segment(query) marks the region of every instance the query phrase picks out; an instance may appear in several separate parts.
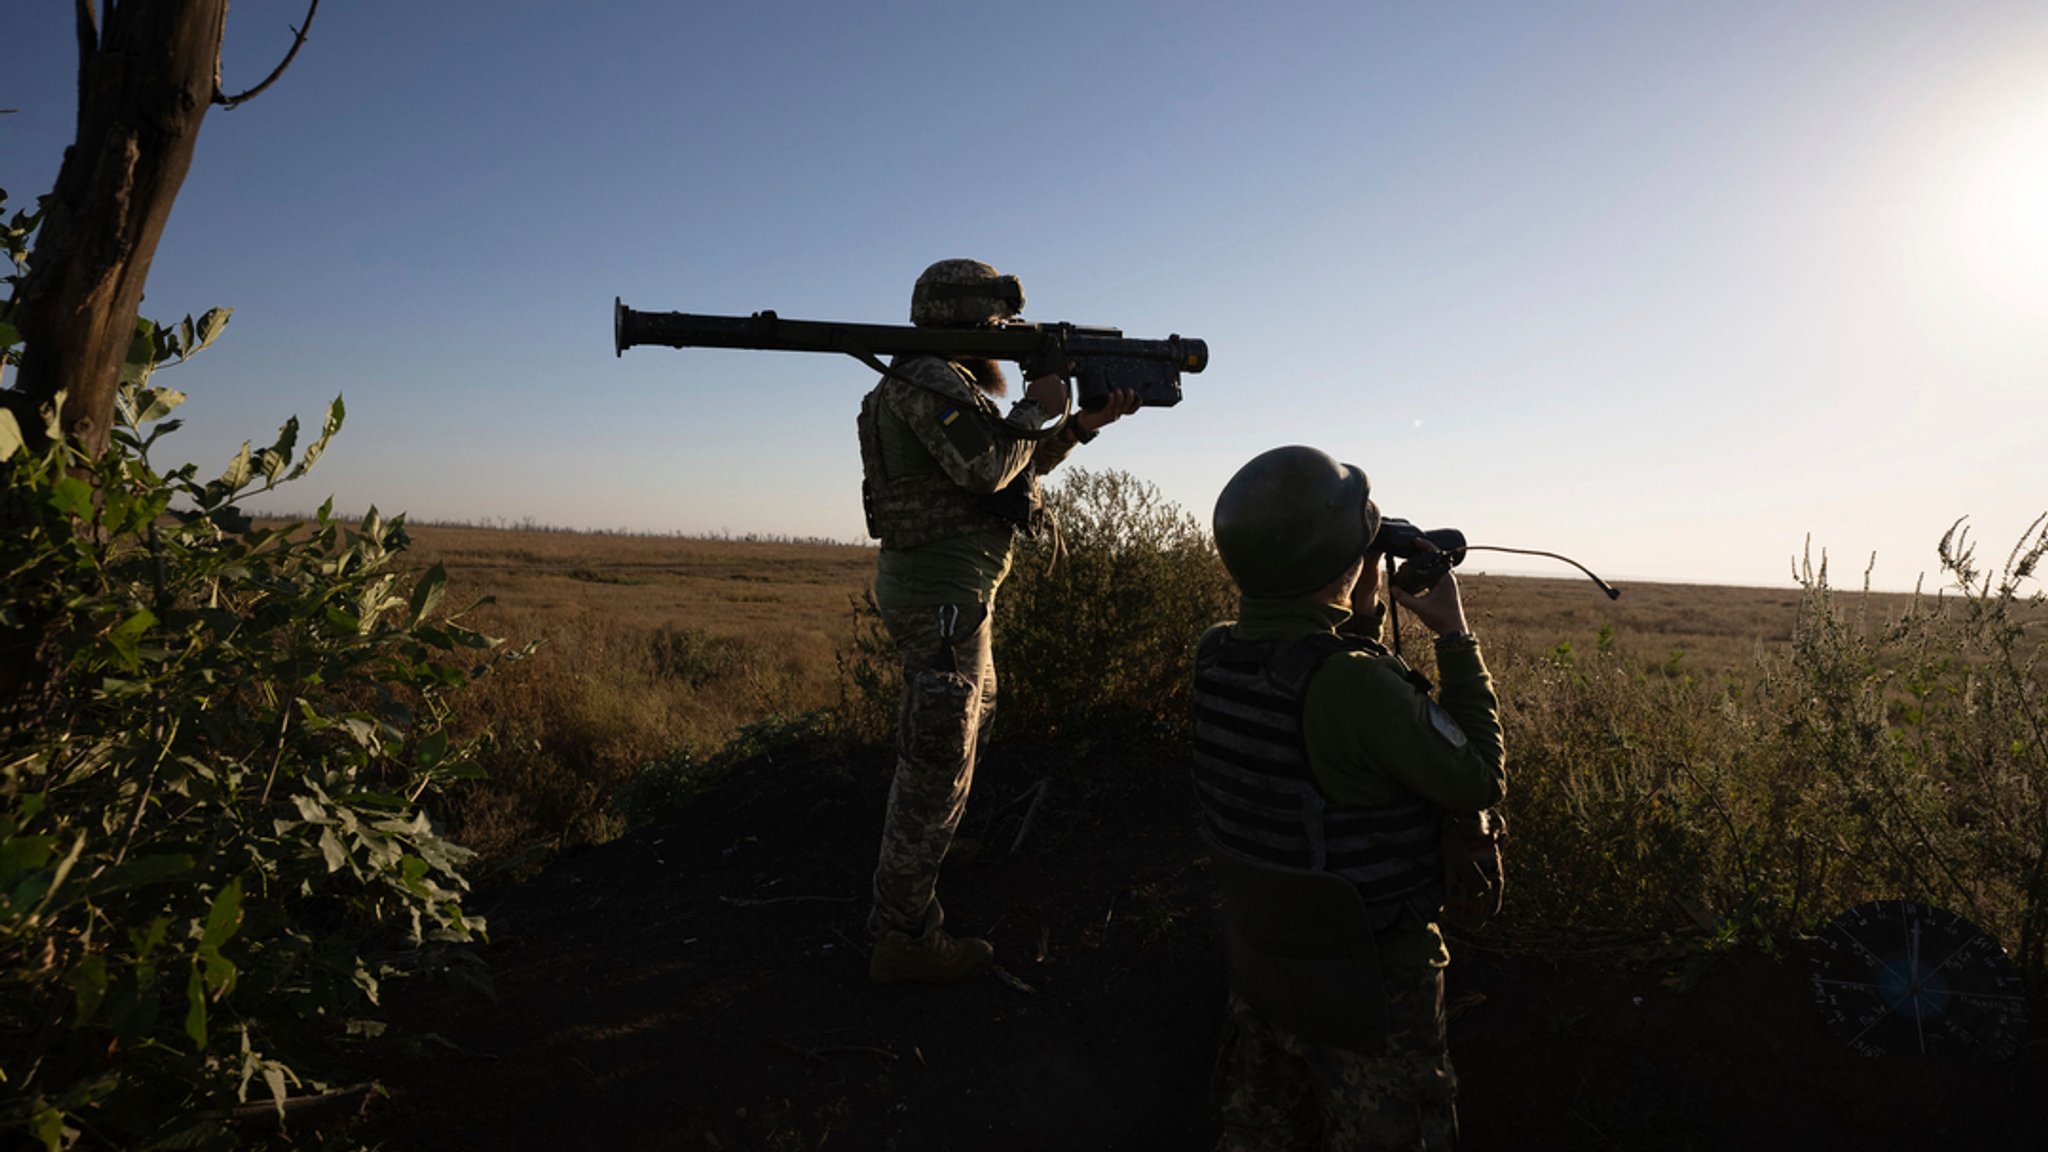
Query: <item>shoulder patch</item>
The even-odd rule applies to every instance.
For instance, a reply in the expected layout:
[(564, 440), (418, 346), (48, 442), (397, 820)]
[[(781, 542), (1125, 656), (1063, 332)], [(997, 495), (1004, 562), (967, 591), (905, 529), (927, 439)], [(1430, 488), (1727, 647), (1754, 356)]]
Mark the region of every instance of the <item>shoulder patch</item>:
[(956, 405), (947, 405), (938, 414), (937, 419), (948, 440), (963, 458), (973, 459), (990, 450), (994, 445), (993, 437), (984, 425), (979, 412)]
[(1425, 707), (1431, 728), (1437, 735), (1453, 748), (1461, 749), (1467, 746), (1468, 738), (1456, 721), (1450, 714), (1432, 699), (1425, 699)]

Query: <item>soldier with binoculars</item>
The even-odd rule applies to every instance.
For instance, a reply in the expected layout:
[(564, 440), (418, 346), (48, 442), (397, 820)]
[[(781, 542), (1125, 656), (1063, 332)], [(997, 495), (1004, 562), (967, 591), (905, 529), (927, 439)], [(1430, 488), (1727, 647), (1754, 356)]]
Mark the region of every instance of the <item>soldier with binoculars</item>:
[[(1218, 549), (1242, 595), (1238, 620), (1211, 628), (1197, 648), (1194, 774), (1202, 828), (1223, 894), (1231, 986), (1215, 1085), (1223, 1121), (1222, 1149), (1446, 1149), (1456, 1146), (1455, 1079), (1445, 1043), (1442, 972), (1450, 961), (1440, 924), (1461, 898), (1446, 881), (1447, 827), (1470, 827), (1505, 794), (1505, 763), (1496, 697), (1448, 563), (1429, 564), (1438, 542), (1401, 521), (1382, 520), (1363, 471), (1312, 448), (1287, 446), (1254, 457), (1228, 482), (1217, 502), (1213, 529)], [(1379, 563), (1389, 551), (1423, 561), (1424, 581), (1397, 576), (1390, 594), (1435, 636), (1440, 692), (1379, 643), (1382, 615)]]

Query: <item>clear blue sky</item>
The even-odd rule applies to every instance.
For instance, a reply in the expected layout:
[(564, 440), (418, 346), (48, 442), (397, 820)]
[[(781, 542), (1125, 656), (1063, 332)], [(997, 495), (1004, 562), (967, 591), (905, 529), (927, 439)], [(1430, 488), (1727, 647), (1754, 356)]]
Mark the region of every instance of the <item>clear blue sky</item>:
[[(869, 3), (335, 3), (286, 77), (247, 107), (211, 113), (153, 271), (145, 314), (171, 319), (221, 303), (237, 310), (221, 345), (161, 379), (192, 394), (173, 452), (214, 466), (294, 413), (311, 422), (341, 392), (350, 420), (319, 469), (269, 507), (407, 510), (416, 516), (659, 531), (861, 535), (853, 416), (872, 373), (845, 357), (643, 349), (612, 357), (610, 306), (904, 323), (910, 282), (933, 259), (972, 255), (1023, 279), (1032, 317), (1206, 338), (1213, 361), (1177, 409), (1139, 412), (1072, 459), (1136, 474), (1203, 519), (1232, 470), (1261, 449), (1299, 441), (1365, 466), (1387, 511), (1488, 542), (1567, 551), (1612, 578), (1782, 585), (1809, 534), (1842, 581), (1910, 588), (1949, 522), (1966, 514), (1997, 559), (2048, 501), (2048, 6), (2034, 0), (1760, 3)], [(11, 4), (0, 116), (0, 182), (19, 206), (49, 187), (72, 126), (74, 71), (69, 4)], [(231, 11), (225, 86), (254, 84), (282, 53), (302, 3), (244, 0)], [(1474, 559), (1491, 570), (1568, 571)]]

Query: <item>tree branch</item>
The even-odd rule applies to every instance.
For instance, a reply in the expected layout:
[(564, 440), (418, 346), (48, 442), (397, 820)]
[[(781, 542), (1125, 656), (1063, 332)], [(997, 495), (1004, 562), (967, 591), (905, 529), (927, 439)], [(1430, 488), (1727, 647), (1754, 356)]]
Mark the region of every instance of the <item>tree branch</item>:
[(319, 4), (320, 0), (310, 0), (309, 11), (302, 26), (291, 29), (295, 35), (293, 44), (283, 59), (269, 75), (256, 86), (236, 96), (227, 96), (220, 90), (217, 79), (211, 103), (227, 108), (233, 108), (259, 95), (278, 79), (293, 60), (305, 41)]

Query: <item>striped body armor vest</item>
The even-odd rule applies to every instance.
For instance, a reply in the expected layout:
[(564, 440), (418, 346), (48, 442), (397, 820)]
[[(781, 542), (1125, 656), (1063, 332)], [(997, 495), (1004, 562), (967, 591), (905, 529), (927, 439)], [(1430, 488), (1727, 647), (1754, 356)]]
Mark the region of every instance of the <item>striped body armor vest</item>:
[(1197, 655), (1194, 697), (1197, 717), (1193, 774), (1204, 825), (1219, 843), (1249, 857), (1284, 867), (1331, 872), (1351, 882), (1359, 891), (1375, 931), (1388, 926), (1405, 906), (1434, 921), (1443, 902), (1442, 810), (1420, 798), (1373, 807), (1334, 803), (1316, 785), (1300, 723), (1309, 681), (1325, 659), (1339, 652), (1386, 652), (1372, 641), (1319, 632), (1291, 642), (1236, 639), (1225, 626), (1205, 636)]

